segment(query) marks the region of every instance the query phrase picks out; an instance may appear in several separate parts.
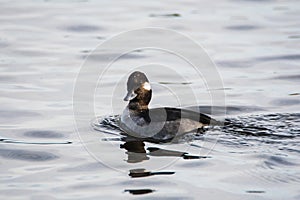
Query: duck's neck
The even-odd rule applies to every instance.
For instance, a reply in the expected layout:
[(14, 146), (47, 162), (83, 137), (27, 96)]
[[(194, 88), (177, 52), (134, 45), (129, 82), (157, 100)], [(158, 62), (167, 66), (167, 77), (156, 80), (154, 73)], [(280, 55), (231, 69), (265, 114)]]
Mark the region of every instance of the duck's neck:
[[(147, 124), (149, 124), (151, 121), (149, 114), (148, 104), (144, 104), (144, 103), (139, 101), (131, 100), (128, 105), (129, 113), (129, 114), (132, 119), (135, 119), (137, 117), (139, 119), (144, 119), (144, 122)], [(136, 120), (132, 120), (134, 121)]]
[(144, 112), (148, 111), (148, 104), (144, 104), (143, 102), (135, 101), (136, 100), (131, 100), (128, 105), (129, 110), (140, 113), (140, 112)]
[(150, 102), (152, 95), (152, 90), (145, 92), (139, 92), (139, 96), (138, 94), (134, 99), (130, 100), (129, 104), (128, 105), (129, 110), (140, 113), (141, 112), (148, 112), (148, 105)]

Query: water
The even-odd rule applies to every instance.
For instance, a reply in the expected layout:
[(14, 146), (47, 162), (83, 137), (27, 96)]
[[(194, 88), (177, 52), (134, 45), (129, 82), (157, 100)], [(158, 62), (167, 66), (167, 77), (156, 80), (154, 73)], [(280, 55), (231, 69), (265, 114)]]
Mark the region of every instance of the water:
[[(300, 199), (299, 120), (299, 58), (300, 31), (299, 20), (300, 4), (296, 1), (227, 1), (223, 0), (214, 5), (209, 1), (169, 1), (143, 2), (139, 1), (123, 2), (72, 1), (31, 1), (23, 2), (1, 1), (0, 64), (0, 92), (1, 96), (0, 115), (0, 196), (4, 199), (153, 199), (254, 199)], [(120, 32), (150, 26), (161, 27), (175, 30), (187, 35), (203, 46), (217, 66), (225, 86), (217, 89), (225, 92), (227, 109), (225, 120), (227, 126), (211, 128), (204, 134), (190, 134), (173, 144), (161, 144), (131, 140), (121, 135), (114, 123), (114, 117), (108, 117), (106, 127), (91, 118), (91, 123), (77, 128), (74, 122), (72, 99), (74, 83), (81, 66), (89, 54), (100, 43)], [(186, 86), (199, 87), (198, 105), (191, 105), (188, 100), (183, 106), (200, 106), (203, 112), (210, 113), (210, 103), (203, 83), (194, 79), (178, 83), (174, 77), (163, 74), (152, 77), (154, 92), (152, 106), (166, 105), (177, 106), (178, 102), (167, 88), (174, 87), (179, 94), (184, 94)], [(128, 54), (114, 65), (115, 69), (120, 66), (124, 68), (138, 62), (158, 61), (162, 53), (149, 50)], [(121, 101), (126, 89), (120, 84), (120, 88), (115, 94), (113, 111), (104, 103), (100, 101), (96, 104), (97, 117), (119, 115), (126, 104)], [(117, 78), (124, 76), (124, 70), (116, 70), (114, 74), (102, 83), (108, 91), (112, 89)], [(161, 62), (180, 70), (184, 63), (167, 56)], [(77, 134), (78, 130), (99, 139), (82, 142)], [(102, 63), (101, 57), (93, 56), (88, 59), (95, 64)], [(93, 152), (85, 147), (96, 147)], [(218, 112), (214, 112), (214, 117), (219, 118)], [(95, 98), (103, 98), (98, 92)]]

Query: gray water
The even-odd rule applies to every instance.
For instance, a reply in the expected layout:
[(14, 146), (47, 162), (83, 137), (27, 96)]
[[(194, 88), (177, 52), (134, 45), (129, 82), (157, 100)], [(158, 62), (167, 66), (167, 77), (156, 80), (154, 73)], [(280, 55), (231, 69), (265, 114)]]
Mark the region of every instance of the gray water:
[[(215, 3), (205, 1), (155, 1), (147, 2), (137, 1), (125, 2), (69, 1), (1, 1), (0, 12), (1, 29), (0, 36), (0, 131), (0, 193), (1, 199), (203, 199), (300, 199), (300, 180), (299, 156), (300, 148), (300, 112), (299, 85), (300, 5), (298, 1), (248, 0), (223, 0)], [(226, 94), (226, 116), (222, 116), (226, 126), (210, 128), (203, 134), (190, 134), (175, 143), (160, 144), (148, 142), (133, 141), (121, 135), (114, 123), (113, 115), (120, 114), (126, 104), (121, 97), (126, 93), (115, 94), (114, 103), (116, 109), (112, 112), (108, 105), (100, 101), (96, 103), (97, 117), (83, 127), (77, 127), (74, 121), (73, 110), (73, 88), (80, 68), (88, 56), (100, 43), (121, 32), (144, 27), (161, 27), (181, 32), (203, 46), (216, 65), (224, 84), (224, 88), (217, 88)], [(152, 77), (155, 86), (152, 107), (160, 105), (179, 106), (165, 89), (174, 79), (163, 73), (158, 77)], [(143, 51), (125, 56), (117, 65), (121, 65), (125, 68), (137, 60), (142, 63), (156, 59), (157, 52)], [(203, 112), (210, 113), (210, 101), (205, 97), (207, 90), (200, 88), (198, 105), (190, 105), (188, 100), (184, 106), (200, 107)], [(116, 71), (114, 75), (104, 80), (105, 89), (113, 90), (114, 80), (124, 76), (124, 71)], [(197, 86), (203, 84), (193, 79), (186, 83), (173, 84), (180, 94), (186, 85)], [(167, 58), (164, 62), (168, 63), (175, 69), (181, 69), (181, 63)], [(89, 141), (82, 141), (82, 131), (98, 139)], [(90, 57), (91, 63), (101, 63), (101, 57)], [(90, 144), (98, 147), (94, 153), (86, 147)], [(106, 124), (100, 123), (106, 118)], [(218, 118), (218, 112), (213, 117)]]

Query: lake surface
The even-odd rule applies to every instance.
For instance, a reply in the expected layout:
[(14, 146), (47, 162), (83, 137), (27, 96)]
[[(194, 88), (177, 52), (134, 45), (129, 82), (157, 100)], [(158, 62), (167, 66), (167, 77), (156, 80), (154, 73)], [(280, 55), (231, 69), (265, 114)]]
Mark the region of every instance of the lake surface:
[[(116, 2), (74, 1), (1, 1), (0, 64), (0, 195), (1, 199), (207, 199), (300, 199), (300, 65), (300, 5), (299, 1), (247, 0), (222, 0), (215, 4), (210, 1), (190, 1)], [(95, 117), (83, 117), (88, 123), (77, 123), (81, 118), (74, 114), (74, 90), (78, 75), (83, 66), (93, 65), (101, 67), (105, 59), (114, 54), (98, 55), (96, 51), (100, 44), (122, 32), (145, 27), (158, 27), (180, 32), (202, 46), (215, 64), (224, 85), (220, 88), (205, 88), (205, 78), (199, 79), (190, 72), (187, 64), (163, 51), (146, 49), (128, 53), (111, 65), (111, 73), (101, 79), (94, 92)], [(221, 127), (208, 128), (204, 134), (190, 134), (176, 142), (161, 144), (128, 140), (122, 136), (115, 122), (115, 115), (121, 114), (126, 104), (122, 99), (126, 92), (125, 83), (129, 71), (135, 65), (146, 71), (153, 86), (153, 100), (150, 106), (180, 106), (200, 110), (224, 121), (225, 125)], [(212, 113), (210, 91), (220, 91), (226, 95), (225, 102), (226, 108), (215, 106)], [(163, 65), (187, 78), (181, 80), (167, 71), (158, 71)], [(191, 88), (195, 91), (195, 100), (188, 95)], [(183, 51), (197, 51), (182, 45)], [(82, 106), (90, 106), (87, 102), (82, 102)], [(113, 95), (106, 95), (113, 91)]]

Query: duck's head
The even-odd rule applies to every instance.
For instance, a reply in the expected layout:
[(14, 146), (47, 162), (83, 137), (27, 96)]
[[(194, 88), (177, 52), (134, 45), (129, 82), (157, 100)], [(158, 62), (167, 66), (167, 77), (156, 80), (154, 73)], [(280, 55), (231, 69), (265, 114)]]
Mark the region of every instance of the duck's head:
[(151, 87), (148, 79), (144, 73), (138, 71), (134, 71), (129, 77), (127, 83), (127, 94), (124, 99), (124, 101), (136, 102), (140, 104), (141, 105), (148, 105), (151, 99), (152, 93)]

